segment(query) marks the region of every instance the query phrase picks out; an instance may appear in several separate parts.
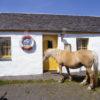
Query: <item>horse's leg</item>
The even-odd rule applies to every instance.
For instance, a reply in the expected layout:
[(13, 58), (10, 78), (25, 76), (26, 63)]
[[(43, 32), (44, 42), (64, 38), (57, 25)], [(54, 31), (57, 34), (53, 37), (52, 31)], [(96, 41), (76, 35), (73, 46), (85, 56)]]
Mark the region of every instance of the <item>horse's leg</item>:
[(87, 84), (90, 77), (89, 78), (89, 74), (86, 68), (86, 75), (85, 79), (81, 82), (81, 85), (86, 85)]
[(72, 76), (71, 76), (69, 68), (66, 67), (66, 68), (68, 75), (69, 81), (72, 81)]
[(59, 65), (59, 73), (62, 74), (62, 65)]
[(64, 76), (62, 74), (62, 65), (59, 65), (59, 72), (61, 76), (58, 82), (62, 83), (64, 80)]
[(93, 70), (92, 72), (91, 67), (90, 67), (88, 68), (87, 69), (87, 70), (89, 74), (90, 79), (90, 83), (88, 87), (88, 90), (90, 90), (94, 88), (95, 88), (95, 83), (94, 85), (95, 80)]

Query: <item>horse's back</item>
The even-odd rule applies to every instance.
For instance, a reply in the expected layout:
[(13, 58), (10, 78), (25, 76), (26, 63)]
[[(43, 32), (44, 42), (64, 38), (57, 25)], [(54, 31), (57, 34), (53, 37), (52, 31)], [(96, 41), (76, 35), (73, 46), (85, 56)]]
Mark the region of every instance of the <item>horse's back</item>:
[(77, 54), (83, 56), (90, 56), (88, 57), (93, 56), (93, 51), (89, 50), (80, 50), (76, 51)]
[(94, 54), (93, 56), (93, 51), (89, 50), (79, 50), (76, 52), (79, 59), (82, 64), (88, 66), (89, 62), (91, 65), (93, 62)]

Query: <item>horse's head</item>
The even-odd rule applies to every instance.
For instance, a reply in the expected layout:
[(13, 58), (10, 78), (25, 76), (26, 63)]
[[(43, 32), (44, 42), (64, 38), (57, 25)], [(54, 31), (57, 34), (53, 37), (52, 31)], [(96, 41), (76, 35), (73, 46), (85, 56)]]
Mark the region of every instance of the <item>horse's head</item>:
[(51, 56), (54, 56), (55, 54), (55, 53), (54, 49), (46, 49), (48, 50), (44, 51), (43, 61), (47, 59)]
[(44, 51), (43, 57), (43, 61), (44, 61), (50, 57), (49, 49), (45, 50), (47, 51)]

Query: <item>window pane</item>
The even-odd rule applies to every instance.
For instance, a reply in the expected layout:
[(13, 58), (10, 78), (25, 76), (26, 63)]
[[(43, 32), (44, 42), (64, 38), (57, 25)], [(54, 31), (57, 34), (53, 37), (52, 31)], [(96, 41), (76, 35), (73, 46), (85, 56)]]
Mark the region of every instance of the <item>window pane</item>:
[(0, 59), (11, 59), (11, 38), (9, 37), (0, 37), (0, 56), (1, 54)]
[(48, 48), (53, 48), (53, 44), (51, 40), (50, 42), (48, 39)]
[(87, 49), (88, 44), (88, 40), (90, 39), (87, 38), (78, 38), (77, 41), (77, 50), (82, 49)]

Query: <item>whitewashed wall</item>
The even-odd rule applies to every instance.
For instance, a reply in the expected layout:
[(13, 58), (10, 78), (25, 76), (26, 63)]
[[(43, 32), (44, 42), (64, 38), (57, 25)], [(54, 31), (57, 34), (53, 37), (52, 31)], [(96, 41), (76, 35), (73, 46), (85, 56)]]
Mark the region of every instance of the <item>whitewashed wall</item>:
[[(12, 43), (11, 45), (12, 57), (11, 61), (0, 61), (0, 76), (6, 76), (23, 75), (29, 75), (42, 74), (43, 72), (43, 65), (42, 54), (43, 56), (42, 47), (42, 34), (44, 33), (35, 32), (31, 32), (27, 34), (31, 35), (36, 42), (36, 46), (35, 50), (32, 50), (34, 51), (29, 53), (24, 51), (23, 51), (20, 46), (20, 41), (25, 34), (26, 36), (26, 33), (22, 32), (0, 32), (0, 37), (9, 37), (7, 36), (11, 37), (11, 43)], [(65, 35), (64, 39), (65, 39), (70, 43), (72, 47), (72, 51), (76, 51), (76, 38), (89, 38), (89, 42), (88, 49), (93, 50), (98, 54), (99, 60), (99, 64), (100, 62), (100, 34), (69, 34)], [(63, 49), (64, 49), (64, 46), (62, 42), (61, 43), (61, 38), (59, 34), (58, 37), (58, 48)], [(79, 69), (75, 70), (76, 69), (70, 70), (73, 72), (77, 71), (80, 72), (82, 72), (80, 71), (84, 69), (83, 68)], [(66, 72), (65, 68), (63, 66), (63, 72)], [(99, 69), (100, 71), (100, 67), (99, 65)]]
[(33, 32), (27, 33), (32, 36), (36, 43), (36, 48), (34, 48), (33, 52), (28, 53), (28, 52), (23, 51), (20, 46), (20, 41), (25, 34), (26, 36), (26, 33), (22, 32), (0, 32), (0, 37), (4, 37), (9, 36), (11, 37), (11, 43), (12, 43), (11, 45), (12, 57), (11, 61), (0, 61), (0, 76), (7, 76), (22, 75), (28, 75), (41, 74), (43, 73), (42, 64), (43, 66), (42, 61), (42, 34), (40, 33), (31, 33)]
[[(77, 50), (76, 47), (77, 47), (76, 44), (76, 38), (89, 38), (89, 40), (88, 49), (91, 50), (95, 51), (97, 53), (99, 60), (99, 65), (100, 65), (100, 34), (66, 34), (64, 37), (64, 39), (68, 41), (68, 43), (70, 43), (72, 47), (72, 51), (76, 51)], [(61, 38), (59, 34), (58, 39), (58, 48), (63, 49), (64, 49), (64, 46), (62, 42), (61, 43)], [(83, 66), (82, 68), (77, 69), (73, 69), (70, 71), (75, 72), (75, 71), (82, 72), (80, 71), (84, 70)], [(66, 72), (65, 68), (63, 66), (63, 72)], [(99, 67), (99, 71), (100, 70), (100, 66), (97, 66)]]

